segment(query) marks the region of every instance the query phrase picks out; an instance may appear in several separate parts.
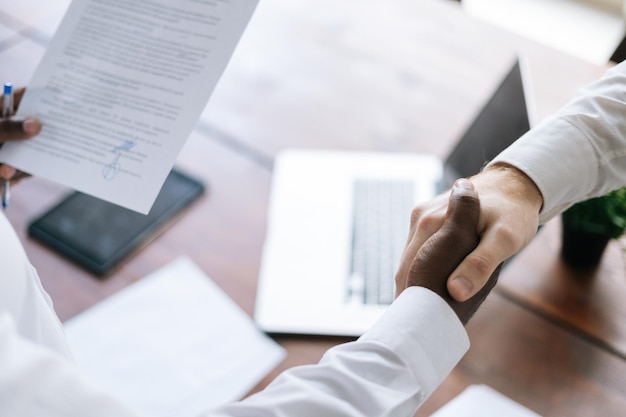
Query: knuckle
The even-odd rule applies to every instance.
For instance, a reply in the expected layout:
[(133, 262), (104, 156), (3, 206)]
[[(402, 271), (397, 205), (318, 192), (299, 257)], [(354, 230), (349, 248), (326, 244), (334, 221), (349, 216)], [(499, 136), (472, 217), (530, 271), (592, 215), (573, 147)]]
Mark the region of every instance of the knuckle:
[(414, 227), (418, 222), (422, 216), (424, 212), (424, 210), (422, 206), (416, 206), (412, 209), (410, 218), (411, 226)]
[(507, 225), (501, 224), (494, 228), (493, 233), (496, 242), (499, 242), (500, 246), (508, 251), (513, 249), (519, 246), (518, 239), (519, 234), (515, 232), (515, 230)]
[(428, 202), (421, 203), (413, 208), (411, 214), (411, 227), (413, 228), (421, 225), (422, 227), (432, 225), (430, 224), (440, 222), (443, 220), (448, 204), (448, 200), (447, 196), (443, 194)]
[(413, 210), (411, 214), (411, 224), (413, 229), (419, 232), (433, 232), (439, 228), (443, 219), (443, 216), (436, 212), (426, 212), (420, 208), (416, 206)]
[(493, 262), (486, 257), (475, 253), (471, 253), (465, 260), (465, 261), (473, 271), (474, 271), (480, 276), (486, 277), (491, 273)]

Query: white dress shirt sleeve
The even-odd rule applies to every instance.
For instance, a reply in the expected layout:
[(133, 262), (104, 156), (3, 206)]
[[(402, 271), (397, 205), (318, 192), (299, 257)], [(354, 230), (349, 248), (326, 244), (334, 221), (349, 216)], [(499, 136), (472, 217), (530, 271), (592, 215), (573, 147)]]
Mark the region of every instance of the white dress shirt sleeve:
[[(424, 288), (413, 287), (404, 291), (372, 329), (357, 341), (330, 349), (319, 364), (294, 368), (283, 373), (265, 390), (244, 401), (226, 406), (214, 415), (225, 416), (316, 416), (411, 416), (446, 376), (470, 346), (465, 330), (453, 311), (438, 295)], [(6, 279), (0, 280), (0, 416), (41, 417), (97, 417), (101, 416), (130, 417), (136, 414), (85, 377), (72, 361), (66, 344), (62, 327), (42, 286), (35, 270), (30, 264), (16, 235), (5, 217), (0, 214), (0, 259)]]
[[(416, 410), (449, 373), (470, 346), (465, 330), (453, 311), (438, 295), (424, 288), (413, 287), (404, 291), (374, 327), (357, 341), (337, 346), (328, 351), (319, 364), (293, 368), (283, 373), (264, 390), (241, 402), (233, 403), (209, 415), (214, 416), (339, 417), (412, 416)], [(106, 417), (137, 417), (134, 412), (87, 379), (67, 357), (23, 338), (18, 333), (11, 315), (5, 312), (0, 315), (0, 415), (28, 417)]]
[(20, 336), (36, 344), (48, 347), (57, 352), (68, 357), (70, 355), (61, 323), (53, 309), (52, 301), (43, 288), (35, 269), (30, 263), (16, 233), (4, 215), (0, 212), (0, 261), (3, 276), (0, 282), (0, 313), (5, 312), (10, 315)]
[(356, 341), (338, 346), (329, 350), (318, 364), (293, 368), (284, 372), (264, 390), (240, 402), (228, 405), (215, 412), (207, 414), (213, 417), (291, 416), (304, 417), (353, 417), (412, 416), (423, 402), (444, 379), (468, 349), (469, 343), (466, 332), (454, 312), (438, 295), (424, 288), (412, 287), (403, 292), (373, 328)]
[(599, 80), (580, 90), (573, 100), (553, 116), (545, 120), (504, 151), (490, 163), (505, 162), (514, 166), (526, 173), (537, 185), (543, 196), (544, 204), (540, 214), (540, 222), (544, 223), (576, 202), (601, 195), (626, 184), (626, 61), (611, 69)]
[(45, 417), (138, 417), (118, 401), (105, 393), (85, 377), (67, 357), (49, 348), (30, 341), (19, 335), (12, 316), (5, 312), (0, 312), (0, 416)]

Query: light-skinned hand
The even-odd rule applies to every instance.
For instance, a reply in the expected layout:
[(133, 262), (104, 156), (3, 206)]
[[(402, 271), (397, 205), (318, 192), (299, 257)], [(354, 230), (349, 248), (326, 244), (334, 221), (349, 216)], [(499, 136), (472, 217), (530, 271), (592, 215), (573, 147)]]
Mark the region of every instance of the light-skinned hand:
[[(502, 262), (525, 247), (535, 235), (538, 227), (539, 212), (543, 202), (541, 194), (532, 180), (516, 168), (506, 165), (495, 165), (489, 167), (470, 179), (480, 199), (480, 207), (477, 232), (480, 240), (475, 249), (460, 261), (457, 267), (451, 272), (447, 281), (448, 292), (456, 301), (465, 301), (477, 294), (485, 285)], [(396, 283), (406, 277), (416, 253), (428, 238), (440, 229), (444, 222), (449, 203), (449, 192), (417, 206), (413, 211), (409, 238), (397, 276)]]

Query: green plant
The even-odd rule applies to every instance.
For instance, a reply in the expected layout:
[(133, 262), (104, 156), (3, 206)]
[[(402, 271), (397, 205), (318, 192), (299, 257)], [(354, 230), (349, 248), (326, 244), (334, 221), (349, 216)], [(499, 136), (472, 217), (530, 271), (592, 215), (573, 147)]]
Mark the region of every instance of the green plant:
[(626, 231), (626, 186), (615, 190), (605, 195), (580, 202), (567, 209), (562, 215), (563, 224), (573, 229), (586, 231), (592, 233), (607, 236), (614, 239), (620, 237)]

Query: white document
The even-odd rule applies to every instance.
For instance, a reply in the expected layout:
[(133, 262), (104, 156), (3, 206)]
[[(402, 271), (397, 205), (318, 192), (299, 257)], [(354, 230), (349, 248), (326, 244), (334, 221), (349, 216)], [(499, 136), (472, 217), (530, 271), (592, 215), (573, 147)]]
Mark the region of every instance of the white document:
[(257, 329), (251, 319), (229, 298), (188, 258), (180, 258), (66, 322), (66, 331), (71, 349), (79, 366), (98, 383), (142, 415), (154, 417), (189, 417), (241, 398), (284, 359), (285, 351), (271, 339)]
[(226, 66), (258, 2), (253, 0), (73, 0), (33, 77), (19, 108), (18, 116), (37, 116), (43, 123), (43, 130), (35, 140), (5, 144), (0, 150), (0, 160), (34, 175), (44, 177), (81, 191), (143, 213), (149, 211), (179, 152), (191, 132)]
[(433, 414), (431, 417), (541, 417), (541, 416), (491, 388), (486, 385), (471, 385), (460, 394)]

